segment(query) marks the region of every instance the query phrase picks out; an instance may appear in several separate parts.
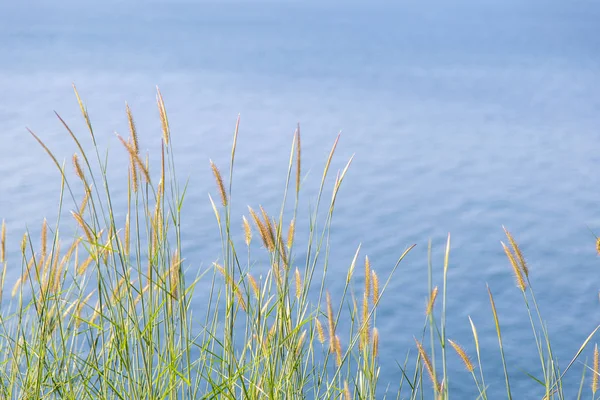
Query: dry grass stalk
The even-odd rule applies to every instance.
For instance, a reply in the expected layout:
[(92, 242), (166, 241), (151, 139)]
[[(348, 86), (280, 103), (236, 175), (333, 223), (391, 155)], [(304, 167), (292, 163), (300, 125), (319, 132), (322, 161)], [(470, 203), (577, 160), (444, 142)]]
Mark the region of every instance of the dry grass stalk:
[(514, 239), (511, 233), (504, 227), (503, 228), (505, 233), (514, 252), (516, 256), (516, 258), (520, 265), (520, 267), (525, 277), (528, 277), (528, 273), (529, 273), (527, 264), (525, 259), (517, 243)]
[(432, 291), (426, 307), (426, 314), (428, 317), (432, 313), (435, 303), (438, 293), (438, 286), (435, 286)]
[(599, 255), (600, 255), (600, 236), (598, 239), (597, 237), (596, 244), (596, 250)]
[(225, 188), (223, 180), (220, 172), (217, 166), (210, 159), (210, 163), (213, 174), (214, 174), (222, 204), (225, 208), (227, 206), (228, 202), (227, 194)]
[(598, 344), (596, 344), (594, 349), (593, 362), (593, 369), (592, 374), (593, 372), (592, 381), (592, 391), (594, 395), (598, 389), (598, 374), (600, 373)]
[(438, 392), (441, 390), (440, 385), (437, 380), (436, 375), (431, 362), (421, 343), (415, 338), (416, 345), (421, 358), (431, 380), (436, 392)]
[(379, 298), (380, 294), (379, 289), (379, 280), (375, 270), (372, 270), (371, 276), (372, 275), (371, 279), (373, 288), (373, 303), (377, 305)]
[(466, 368), (469, 372), (473, 372), (474, 368), (472, 361), (461, 346), (455, 342), (449, 339), (448, 340), (449, 344), (452, 346), (455, 351), (459, 356), (463, 362)]
[(251, 241), (252, 237), (252, 232), (251, 227), (248, 221), (244, 215), (243, 217), (243, 222), (244, 234), (245, 242), (247, 246), (250, 246)]
[(501, 243), (506, 255), (510, 263), (514, 273), (517, 285), (521, 290), (521, 291), (525, 291), (526, 285), (521, 268), (518, 265), (514, 255), (508, 247), (502, 242)]

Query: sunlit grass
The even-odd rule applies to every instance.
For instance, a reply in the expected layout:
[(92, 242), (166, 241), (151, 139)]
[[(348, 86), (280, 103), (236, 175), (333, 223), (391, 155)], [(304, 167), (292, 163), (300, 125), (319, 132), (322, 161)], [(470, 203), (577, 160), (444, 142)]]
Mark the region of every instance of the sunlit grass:
[[(77, 101), (89, 132), (78, 137), (61, 117), (56, 115), (78, 149), (69, 164), (63, 164), (53, 155), (52, 146), (30, 131), (57, 167), (60, 178), (58, 216), (69, 210), (73, 221), (43, 221), (39, 242), (26, 232), (21, 241), (19, 260), (8, 260), (6, 224), (0, 230), (1, 298), (12, 297), (1, 304), (0, 337), (0, 398), (123, 399), (177, 399), (200, 398), (256, 399), (373, 399), (382, 396), (410, 399), (448, 399), (451, 393), (448, 377), (470, 373), (480, 399), (490, 399), (480, 354), (499, 350), (504, 371), (485, 371), (496, 376), (504, 374), (506, 398), (523, 398), (513, 391), (503, 345), (502, 316), (497, 314), (492, 289), (488, 288), (491, 318), (495, 324), (499, 348), (482, 348), (475, 323), (469, 318), (475, 354), (469, 354), (459, 342), (447, 337), (446, 301), (453, 291), (447, 284), (451, 245), (450, 234), (446, 243), (441, 287), (433, 286), (434, 272), (429, 245), (429, 296), (422, 330), (414, 339), (415, 347), (396, 368), (399, 386), (394, 395), (380, 385), (378, 306), (397, 268), (413, 246), (407, 246), (385, 277), (376, 272), (358, 246), (344, 275), (330, 269), (330, 231), (337, 197), (353, 158), (336, 174), (332, 188), (327, 185), (339, 138), (335, 139), (323, 169), (312, 213), (307, 217), (297, 209), (302, 191), (301, 135), (299, 126), (294, 134), (279, 209), (269, 210), (258, 204), (249, 205), (247, 215), (232, 214), (235, 155), (241, 121), (236, 122), (227, 174), (211, 160), (210, 167), (215, 179), (214, 195), (209, 198), (221, 240), (222, 254), (208, 255), (215, 263), (193, 274), (182, 248), (181, 220), (187, 187), (178, 183), (167, 111), (160, 91), (156, 95), (162, 133), (161, 155), (159, 165), (150, 165), (148, 155), (140, 153), (134, 116), (127, 105), (128, 135), (116, 137), (129, 159), (126, 202), (112, 198), (114, 184), (107, 179), (108, 164), (98, 144), (86, 107), (75, 90)], [(546, 399), (568, 399), (562, 384), (571, 368), (591, 343), (597, 327), (562, 371), (552, 349), (549, 334), (536, 300), (524, 255), (512, 234), (505, 229), (508, 244), (501, 244), (523, 298), (539, 357), (539, 370), (528, 372), (532, 385), (543, 387)], [(584, 364), (578, 398), (595, 398), (598, 387), (598, 346), (591, 354), (592, 365)], [(16, 282), (5, 282), (7, 263), (21, 266)], [(191, 308), (197, 287), (207, 288), (201, 310)], [(309, 226), (306, 245), (298, 250), (297, 230), (297, 226)], [(324, 283), (331, 274), (342, 284), (339, 292), (330, 292)], [(449, 370), (447, 359), (455, 356), (464, 364), (466, 371)], [(76, 179), (69, 181), (66, 168), (73, 168)], [(258, 274), (255, 270), (257, 262), (268, 266)], [(589, 390), (585, 391), (586, 370), (589, 376)], [(126, 210), (114, 209), (116, 204), (125, 204)]]

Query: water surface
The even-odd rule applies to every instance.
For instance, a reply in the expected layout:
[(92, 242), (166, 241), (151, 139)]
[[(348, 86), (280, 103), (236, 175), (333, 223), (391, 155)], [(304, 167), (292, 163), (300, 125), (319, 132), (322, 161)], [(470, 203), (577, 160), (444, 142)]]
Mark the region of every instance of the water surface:
[[(340, 194), (332, 232), (332, 269), (345, 272), (359, 243), (381, 276), (386, 274), (407, 245), (417, 244), (386, 292), (378, 317), (382, 350), (381, 386), (396, 385), (400, 376), (396, 363), (414, 348), (413, 335), (420, 335), (426, 294), (427, 240), (434, 241), (434, 267), (441, 268), (443, 246), (448, 232), (452, 232), (448, 334), (474, 353), (467, 315), (479, 326), (491, 399), (504, 396), (503, 378), (486, 289), (488, 283), (496, 297), (514, 389), (520, 399), (540, 395), (540, 390), (522, 371), (537, 371), (538, 361), (526, 313), (501, 247), (503, 224), (515, 234), (530, 263), (531, 276), (554, 343), (554, 350), (564, 366), (599, 320), (598, 295), (599, 262), (594, 251), (595, 233), (600, 230), (597, 202), (600, 192), (598, 128), (600, 124), (600, 37), (597, 33), (600, 8), (595, 2), (489, 1), (464, 0), (449, 2), (260, 2), (158, 1), (91, 4), (67, 1), (58, 5), (40, 1), (0, 6), (0, 218), (6, 218), (10, 232), (38, 231), (42, 217), (56, 217), (59, 176), (53, 165), (25, 130), (26, 125), (38, 133), (67, 163), (75, 149), (53, 114), (56, 109), (81, 135), (85, 133), (70, 84), (75, 82), (86, 102), (101, 144), (109, 147), (114, 170), (126, 171), (126, 158), (113, 132), (126, 133), (125, 100), (134, 110), (143, 148), (156, 152), (160, 143), (160, 127), (154, 101), (154, 86), (159, 85), (167, 102), (179, 172), (190, 179), (183, 229), (185, 254), (191, 268), (204, 268), (220, 256), (219, 240), (207, 195), (214, 190), (208, 159), (226, 166), (235, 119), (241, 113), (234, 213), (240, 220), (247, 203), (277, 210), (293, 132), (298, 121), (302, 126), (306, 198), (303, 208), (308, 211), (310, 196), (315, 193), (329, 148), (339, 131), (343, 131), (334, 168), (338, 170), (353, 153), (356, 157)], [(450, 357), (455, 398), (475, 398), (475, 387), (454, 357)], [(579, 364), (565, 387), (574, 396), (580, 377)], [(13, 260), (17, 258), (19, 234), (9, 236)], [(340, 282), (330, 281), (331, 292), (339, 292)], [(124, 203), (124, 192), (117, 192), (116, 204)], [(6, 280), (13, 283), (18, 273), (11, 270)]]

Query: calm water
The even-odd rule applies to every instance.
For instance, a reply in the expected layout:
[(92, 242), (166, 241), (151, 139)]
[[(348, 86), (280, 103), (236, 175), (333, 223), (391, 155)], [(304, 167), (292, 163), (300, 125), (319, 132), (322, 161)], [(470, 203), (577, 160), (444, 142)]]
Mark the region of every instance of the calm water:
[[(74, 149), (52, 112), (56, 110), (80, 132), (84, 129), (70, 85), (75, 82), (84, 97), (102, 144), (110, 147), (113, 168), (124, 171), (127, 160), (112, 132), (127, 132), (123, 102), (128, 101), (135, 114), (143, 148), (156, 152), (160, 140), (153, 88), (158, 84), (166, 98), (181, 177), (191, 177), (183, 228), (186, 257), (192, 269), (206, 267), (219, 256), (219, 241), (206, 193), (215, 191), (208, 164), (209, 157), (225, 167), (236, 116), (240, 112), (242, 121), (238, 155), (235, 213), (240, 220), (246, 204), (278, 207), (292, 134), (298, 121), (302, 125), (308, 211), (310, 195), (315, 193), (326, 154), (338, 131), (342, 131), (336, 170), (355, 152), (356, 158), (340, 195), (332, 233), (332, 268), (345, 272), (359, 242), (381, 276), (386, 274), (407, 245), (418, 244), (393, 281), (378, 316), (383, 353), (381, 383), (395, 386), (400, 376), (396, 365), (414, 345), (413, 335), (420, 335), (426, 291), (427, 239), (433, 239), (435, 266), (441, 267), (445, 234), (452, 232), (448, 334), (474, 353), (467, 316), (471, 316), (478, 327), (484, 350), (484, 368), (493, 398), (503, 398), (503, 376), (485, 286), (487, 282), (496, 296), (516, 398), (533, 398), (541, 393), (523, 371), (537, 372), (538, 361), (523, 303), (500, 245), (503, 223), (515, 234), (527, 256), (538, 299), (554, 341), (554, 349), (564, 367), (599, 320), (598, 288), (600, 264), (594, 250), (594, 233), (600, 233), (600, 93), (600, 5), (594, 2), (490, 1), (465, 0), (449, 2), (392, 2), (274, 2), (103, 2), (103, 6), (65, 0), (60, 7), (47, 2), (29, 2), (25, 5), (0, 5), (0, 218), (7, 219), (14, 258), (20, 234), (27, 226), (35, 233), (43, 217), (56, 217), (58, 173), (24, 128), (33, 128), (67, 163)], [(455, 357), (451, 357), (453, 398), (475, 398), (475, 387)], [(577, 365), (567, 384), (568, 396), (575, 396), (582, 365)], [(331, 292), (339, 293), (339, 281), (331, 281)], [(9, 272), (8, 283), (16, 280), (16, 271)]]

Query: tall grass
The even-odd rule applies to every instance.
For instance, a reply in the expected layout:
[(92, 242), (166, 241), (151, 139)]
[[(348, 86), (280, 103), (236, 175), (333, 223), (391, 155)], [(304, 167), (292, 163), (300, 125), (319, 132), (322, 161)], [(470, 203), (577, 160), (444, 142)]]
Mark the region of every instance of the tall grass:
[[(19, 277), (10, 289), (10, 302), (1, 304), (0, 337), (0, 394), (1, 398), (140, 399), (226, 398), (231, 399), (372, 399), (383, 396), (409, 399), (450, 398), (449, 376), (463, 372), (449, 370), (447, 358), (458, 357), (464, 364), (481, 399), (491, 398), (482, 367), (481, 348), (476, 326), (469, 318), (476, 358), (472, 358), (458, 342), (447, 336), (446, 299), (452, 293), (447, 284), (451, 243), (448, 235), (442, 273), (442, 288), (434, 287), (430, 244), (429, 297), (423, 329), (398, 372), (399, 388), (394, 396), (379, 383), (379, 337), (377, 309), (397, 268), (413, 246), (408, 246), (385, 278), (379, 275), (358, 247), (344, 276), (334, 277), (343, 283), (341, 292), (330, 293), (325, 284), (330, 272), (330, 235), (336, 200), (353, 158), (335, 176), (333, 187), (326, 187), (339, 136), (334, 142), (325, 162), (314, 208), (306, 221), (298, 220), (302, 188), (301, 135), (299, 126), (294, 134), (280, 207), (274, 211), (252, 204), (245, 216), (232, 213), (235, 158), (240, 122), (236, 122), (227, 175), (211, 160), (210, 167), (215, 179), (214, 196), (209, 197), (221, 239), (222, 255), (212, 255), (214, 264), (193, 274), (182, 251), (181, 221), (186, 188), (178, 183), (167, 111), (160, 91), (156, 95), (162, 133), (160, 164), (150, 165), (148, 155), (140, 153), (135, 122), (129, 106), (125, 110), (129, 128), (128, 137), (117, 136), (129, 159), (126, 210), (116, 210), (113, 185), (106, 176), (110, 168), (99, 147), (87, 109), (75, 89), (76, 98), (88, 131), (84, 136), (76, 135), (57, 113), (57, 118), (77, 147), (70, 166), (58, 161), (50, 145), (30, 131), (56, 166), (61, 178), (58, 215), (69, 209), (73, 221), (43, 221), (39, 241), (28, 232), (21, 239), (20, 260), (6, 260), (6, 224), (1, 229), (0, 263), (2, 268), (0, 289), (5, 292), (6, 265), (20, 265)], [(526, 307), (539, 357), (540, 369), (530, 373), (532, 385), (542, 385), (546, 399), (564, 399), (562, 380), (591, 342), (598, 328), (592, 332), (568, 366), (561, 371), (533, 290), (525, 257), (513, 236), (505, 229), (508, 244), (502, 243)], [(584, 364), (578, 398), (595, 397), (598, 386), (598, 350), (595, 346), (592, 365)], [(523, 398), (512, 391), (503, 349), (503, 334), (492, 292), (488, 287), (491, 316), (495, 324), (503, 365), (507, 398)], [(197, 284), (208, 290), (203, 310), (191, 309)], [(298, 225), (309, 226), (307, 243), (299, 250), (295, 232)], [(257, 261), (268, 266), (264, 276), (255, 272)], [(584, 391), (585, 370), (589, 370), (591, 391)], [(442, 305), (438, 316), (434, 305), (440, 296)], [(67, 168), (73, 168), (76, 179), (68, 179)]]

